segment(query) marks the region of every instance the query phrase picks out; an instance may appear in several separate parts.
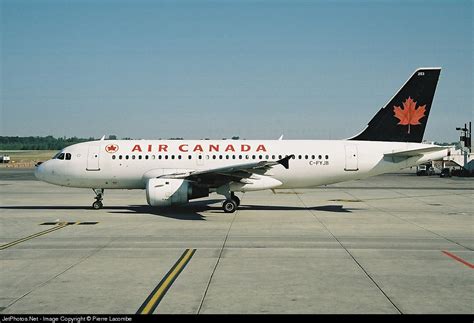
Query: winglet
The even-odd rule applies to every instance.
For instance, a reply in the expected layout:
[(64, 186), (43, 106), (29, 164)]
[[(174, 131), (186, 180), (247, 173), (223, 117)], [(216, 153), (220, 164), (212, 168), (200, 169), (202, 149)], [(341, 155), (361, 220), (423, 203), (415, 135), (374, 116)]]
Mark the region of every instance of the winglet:
[(100, 140), (101, 141), (105, 140), (105, 137), (107, 136), (103, 135)]
[(285, 169), (289, 169), (289, 160), (295, 156), (293, 155), (288, 155), (290, 156), (286, 156), (286, 157), (279, 160), (276, 162), (278, 163), (285, 167)]

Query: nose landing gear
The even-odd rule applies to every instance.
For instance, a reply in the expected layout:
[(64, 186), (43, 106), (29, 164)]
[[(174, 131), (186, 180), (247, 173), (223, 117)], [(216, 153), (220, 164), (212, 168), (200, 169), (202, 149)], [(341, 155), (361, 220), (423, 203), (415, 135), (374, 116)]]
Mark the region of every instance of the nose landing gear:
[(92, 204), (92, 208), (96, 210), (103, 208), (103, 203), (102, 203), (104, 191), (104, 189), (93, 189), (93, 190), (96, 195), (95, 199), (96, 201)]

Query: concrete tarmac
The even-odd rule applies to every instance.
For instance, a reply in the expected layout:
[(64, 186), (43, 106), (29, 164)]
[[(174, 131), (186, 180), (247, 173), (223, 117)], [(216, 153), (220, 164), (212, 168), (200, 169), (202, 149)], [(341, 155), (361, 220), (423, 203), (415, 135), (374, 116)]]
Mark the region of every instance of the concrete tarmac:
[[(104, 209), (92, 211), (93, 191), (59, 187), (34, 180), (28, 171), (0, 170), (0, 313), (136, 313), (147, 301), (154, 302), (153, 313), (474, 313), (474, 180), (467, 178), (418, 177), (411, 174), (389, 174), (361, 181), (348, 182), (312, 189), (267, 191), (239, 194), (242, 205), (235, 214), (225, 214), (221, 209), (221, 198), (217, 195), (195, 201), (186, 206), (165, 210), (146, 207), (145, 191), (105, 191)], [(179, 262), (186, 253), (189, 259)]]

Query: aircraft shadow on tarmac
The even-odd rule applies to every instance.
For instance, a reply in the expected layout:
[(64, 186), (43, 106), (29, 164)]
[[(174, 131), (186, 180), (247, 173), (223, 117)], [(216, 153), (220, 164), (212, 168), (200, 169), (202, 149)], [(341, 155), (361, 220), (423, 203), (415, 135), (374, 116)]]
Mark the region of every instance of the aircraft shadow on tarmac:
[[(104, 206), (103, 210), (115, 214), (146, 214), (182, 220), (205, 220), (205, 216), (201, 215), (200, 212), (220, 213), (224, 214), (220, 205), (221, 200), (207, 200), (191, 202), (182, 206), (176, 206), (168, 208), (157, 208), (146, 205), (114, 206)], [(305, 210), (321, 212), (342, 213), (352, 213), (353, 208), (344, 208), (343, 205), (329, 205), (309, 207), (290, 206), (248, 205), (243, 204), (239, 208), (240, 211), (252, 210), (255, 211), (303, 211)], [(21, 210), (88, 210), (96, 212), (89, 207), (83, 206), (49, 206), (0, 206), (0, 209)]]

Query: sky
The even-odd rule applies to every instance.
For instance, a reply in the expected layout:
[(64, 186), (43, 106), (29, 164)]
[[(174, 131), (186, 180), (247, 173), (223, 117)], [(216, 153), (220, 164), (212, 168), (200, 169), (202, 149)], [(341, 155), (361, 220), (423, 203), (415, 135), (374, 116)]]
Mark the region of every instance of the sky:
[(248, 139), (276, 139), (283, 134), (285, 139), (343, 139), (359, 133), (373, 116), (395, 93), (418, 67), (441, 66), (442, 70), (424, 138), (440, 142), (457, 142), (459, 133), (454, 129), (473, 119), (473, 1), (310, 1), (288, 0), (265, 1), (233, 0), (212, 1), (78, 0), (0, 0), (0, 62), (1, 84), (0, 136), (57, 136), (100, 137), (104, 135), (152, 139), (178, 137), (189, 139), (242, 137)]

